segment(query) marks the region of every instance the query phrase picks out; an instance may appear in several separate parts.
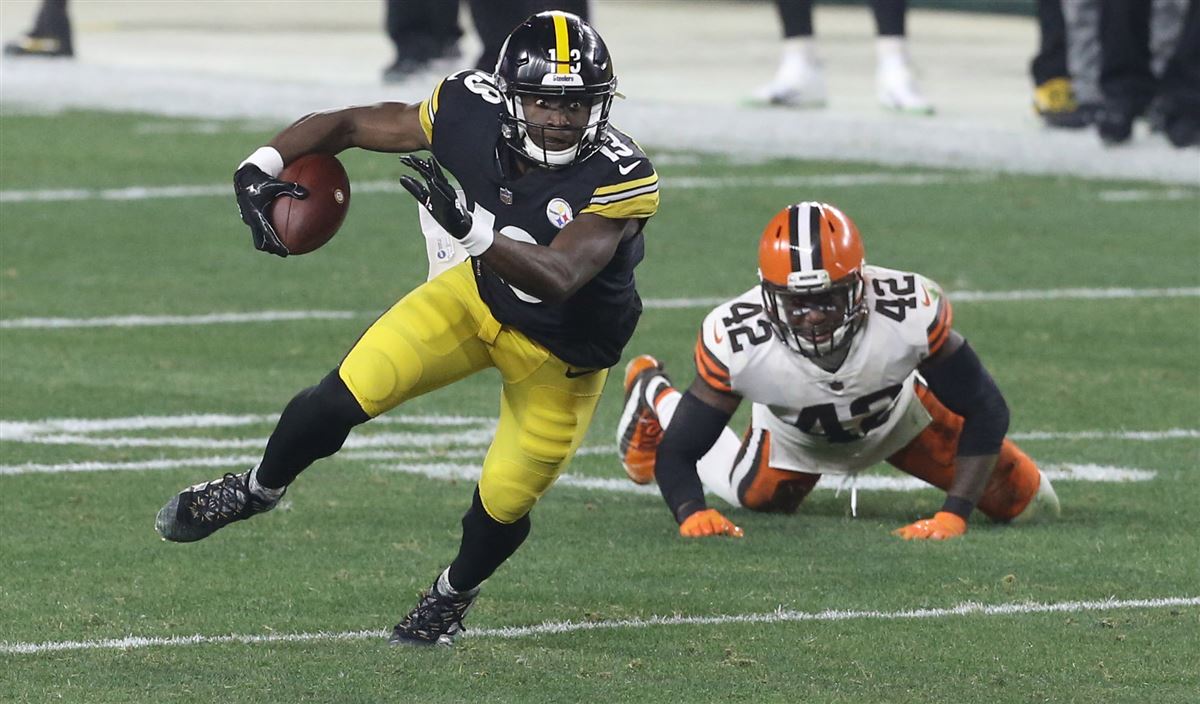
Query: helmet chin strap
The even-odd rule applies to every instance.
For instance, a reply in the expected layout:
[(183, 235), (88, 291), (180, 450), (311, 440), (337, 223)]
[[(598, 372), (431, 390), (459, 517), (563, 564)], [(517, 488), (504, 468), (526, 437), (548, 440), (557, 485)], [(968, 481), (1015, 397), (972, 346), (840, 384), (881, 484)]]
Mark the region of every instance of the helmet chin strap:
[(562, 150), (549, 150), (535, 143), (522, 125), (520, 129), (523, 137), (524, 149), (529, 156), (541, 155), (541, 159), (550, 165), (559, 166), (571, 165), (583, 142), (578, 142), (575, 146)]

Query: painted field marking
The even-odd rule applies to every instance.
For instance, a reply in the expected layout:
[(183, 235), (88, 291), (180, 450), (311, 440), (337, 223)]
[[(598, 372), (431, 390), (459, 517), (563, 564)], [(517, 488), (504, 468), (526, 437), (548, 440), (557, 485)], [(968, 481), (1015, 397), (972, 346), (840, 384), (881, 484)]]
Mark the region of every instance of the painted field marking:
[[(996, 175), (984, 173), (923, 173), (877, 172), (800, 175), (748, 175), (735, 177), (709, 176), (661, 176), (661, 187), (680, 190), (704, 190), (734, 188), (766, 188), (843, 187), (848, 188), (883, 185), (902, 186), (922, 186), (948, 183), (985, 183), (995, 180)], [(132, 201), (208, 197), (232, 197), (232, 187), (227, 184), (176, 184), (164, 186), (149, 186), (139, 185), (116, 188), (100, 188), (16, 189), (0, 190), (0, 203), (46, 203), (96, 201)], [(1189, 188), (1140, 188), (1136, 189), (1106, 189), (1094, 193), (1093, 197), (1100, 202), (1119, 203), (1153, 201), (1200, 200), (1200, 190)], [(405, 193), (397, 182), (384, 180), (355, 182), (353, 186), (354, 193)]]
[[(370, 319), (377, 316), (379, 312), (326, 310), (302, 311), (261, 311), (250, 313), (227, 312), (190, 315), (142, 315), (138, 314), (76, 318), (52, 317), (27, 317), (0, 320), (0, 329), (30, 329), (45, 330), (91, 328), (119, 328), (259, 323), (312, 320)], [(998, 291), (959, 291), (946, 294), (956, 303), (987, 302), (1017, 302), (1059, 300), (1099, 300), (1161, 298), (1200, 298), (1200, 287), (1142, 288), (1082, 288)], [(714, 307), (726, 301), (728, 297), (702, 297), (696, 298), (646, 299), (643, 303), (645, 309), (702, 309)]]
[[(795, 188), (811, 186), (846, 187), (885, 185), (905, 185), (920, 186), (946, 183), (983, 182), (994, 180), (995, 176), (988, 174), (917, 174), (898, 172), (867, 172), (856, 174), (838, 173), (806, 175), (750, 175), (739, 177), (661, 177), (661, 186), (676, 189), (696, 190), (719, 189), (734, 187), (751, 188)], [(30, 203), (96, 201), (130, 201), (206, 197), (233, 197), (232, 185), (226, 184), (194, 184), (196, 185), (134, 186), (116, 188), (88, 188), (84, 187), (55, 189), (0, 190), (0, 203)], [(406, 193), (396, 181), (364, 181), (352, 183), (353, 193)]]
[[(363, 462), (385, 471), (407, 473), (443, 481), (478, 480), (480, 463), (495, 433), (496, 419), (484, 416), (395, 414), (381, 416), (361, 431), (351, 435), (337, 458), (343, 461)], [(266, 446), (266, 436), (224, 438), (205, 436), (157, 435), (156, 431), (267, 427), (274, 424), (278, 416), (266, 414), (209, 414), (138, 416), (100, 419), (54, 418), (26, 421), (0, 420), (0, 442), (30, 445), (117, 448), (185, 449), (219, 451), (258, 450)], [(126, 461), (85, 460), (60, 463), (31, 463), (0, 465), (0, 476), (83, 473), (115, 471), (163, 471), (186, 468), (241, 467), (253, 465), (260, 457), (254, 454), (221, 454), (195, 457)], [(1154, 431), (1040, 431), (1013, 434), (1009, 437), (1025, 441), (1073, 440), (1110, 440), (1148, 442), (1200, 438), (1200, 430), (1176, 428)], [(1152, 470), (1094, 464), (1044, 463), (1041, 468), (1054, 481), (1125, 482), (1151, 481), (1158, 473)], [(565, 474), (558, 479), (560, 485), (622, 493), (655, 494), (656, 488), (635, 485), (619, 477), (610, 478)], [(867, 474), (856, 477), (855, 487), (862, 490), (915, 491), (930, 488), (915, 477)], [(578, 455), (616, 457), (616, 448), (608, 444), (580, 448)], [(815, 488), (840, 491), (845, 481), (843, 476), (825, 475)], [(419, 430), (392, 431), (397, 426)], [(443, 428), (447, 430), (429, 432), (427, 428)]]
[[(771, 624), (805, 622), (836, 622), (860, 620), (910, 620), (964, 617), (983, 617), (1177, 608), (1200, 605), (1200, 597), (1167, 597), (1160, 598), (1124, 600), (1073, 601), (1050, 603), (1025, 602), (993, 605), (969, 602), (950, 607), (890, 611), (839, 609), (807, 612), (781, 608), (765, 613), (690, 616), (678, 615), (598, 621), (548, 621), (536, 625), (469, 629), (462, 634), (463, 638), (512, 639), (605, 630), (626, 630), (676, 626), (716, 626), (730, 624)], [(127, 650), (154, 647), (193, 645), (355, 641), (387, 637), (389, 632), (378, 630), (357, 630), (337, 632), (323, 632), (172, 636), (127, 636), (119, 638), (76, 641), (0, 642), (0, 655), (36, 655), (55, 652), (97, 650)]]

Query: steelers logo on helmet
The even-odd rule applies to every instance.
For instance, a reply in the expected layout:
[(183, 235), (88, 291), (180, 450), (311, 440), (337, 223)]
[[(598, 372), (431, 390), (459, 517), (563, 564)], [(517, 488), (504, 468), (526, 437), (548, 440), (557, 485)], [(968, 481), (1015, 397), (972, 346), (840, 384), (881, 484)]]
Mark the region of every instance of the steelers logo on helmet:
[(500, 52), (494, 76), (497, 87), (504, 99), (505, 111), (501, 118), (501, 131), (506, 145), (527, 159), (546, 168), (562, 168), (585, 160), (601, 148), (617, 83), (607, 47), (597, 32), (577, 15), (559, 11), (548, 11), (531, 16), (510, 34)]
[(803, 202), (780, 210), (764, 229), (759, 246), (759, 272), (765, 312), (776, 334), (786, 345), (807, 357), (825, 357), (848, 346), (866, 319), (865, 287), (862, 272), (865, 262), (863, 245), (857, 227), (847, 216), (834, 206), (825, 203)]

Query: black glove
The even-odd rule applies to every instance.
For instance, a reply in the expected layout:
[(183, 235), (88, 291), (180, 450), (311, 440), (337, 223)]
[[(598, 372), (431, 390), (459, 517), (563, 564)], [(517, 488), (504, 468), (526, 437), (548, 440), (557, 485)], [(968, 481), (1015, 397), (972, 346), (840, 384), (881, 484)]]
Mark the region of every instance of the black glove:
[(245, 164), (235, 172), (234, 181), (236, 199), (242, 221), (250, 228), (254, 245), (256, 249), (284, 257), (290, 253), (278, 236), (267, 215), (267, 210), (276, 197), (283, 196), (304, 200), (308, 195), (307, 189), (296, 183), (285, 182), (270, 176), (253, 164)]
[(458, 198), (456, 192), (447, 179), (440, 165), (434, 157), (424, 160), (408, 155), (399, 158), (401, 162), (416, 171), (420, 175), (424, 182), (407, 175), (400, 177), (400, 182), (450, 235), (461, 240), (468, 234), (473, 224), (472, 216)]

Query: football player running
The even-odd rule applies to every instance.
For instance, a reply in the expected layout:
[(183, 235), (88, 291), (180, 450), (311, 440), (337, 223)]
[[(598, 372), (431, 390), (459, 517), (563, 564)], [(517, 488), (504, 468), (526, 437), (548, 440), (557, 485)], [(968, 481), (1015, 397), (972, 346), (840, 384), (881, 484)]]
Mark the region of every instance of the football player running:
[[(936, 514), (893, 531), (903, 539), (948, 539), (963, 535), (974, 508), (999, 522), (1032, 515), (1037, 505), (1056, 515), (1060, 506), (1048, 479), (1006, 435), (1010, 416), (1003, 396), (967, 341), (952, 328), (951, 304), (936, 283), (918, 274), (867, 265), (858, 228), (841, 210), (824, 203), (806, 202), (783, 208), (767, 225), (759, 242), (759, 285), (712, 310), (703, 322), (695, 348), (696, 379), (683, 395), (675, 389), (660, 363), (648, 354), (635, 357), (625, 369), (626, 399), (617, 434), (622, 463), (630, 479), (642, 485), (656, 480), (683, 537), (742, 536), (743, 530), (705, 502), (704, 488), (735, 506), (766, 512), (794, 513), (822, 474), (850, 475), (883, 461), (948, 492), (944, 504)], [(741, 442), (726, 424), (744, 398), (752, 402), (751, 426)]]
[[(390, 643), (451, 644), (483, 582), (522, 544), (530, 530), (530, 510), (570, 462), (591, 421), (610, 366), (618, 361), (642, 311), (632, 272), (643, 256), (643, 226), (658, 208), (658, 174), (634, 142), (607, 122), (617, 83), (606, 44), (589, 24), (568, 13), (548, 12), (533, 15), (510, 34), (493, 74), (467, 70), (447, 77), (419, 104), (385, 103), (312, 114), (286, 128), (239, 166), (234, 178), (237, 201), (258, 249), (282, 256), (289, 254), (264, 216), (273, 197), (304, 197), (304, 190), (276, 178), (285, 164), (314, 151), (335, 154), (352, 147), (395, 154), (429, 149), (432, 158), (401, 157), (417, 174), (400, 179), (429, 216), (471, 256), (405, 295), (367, 329), (333, 371), (287, 404), (256, 467), (183, 490), (159, 512), (155, 526), (164, 539), (180, 542), (200, 540), (228, 524), (272, 509), (297, 475), (316, 460), (336, 453), (352, 429), (408, 400), (487, 368), (496, 368), (503, 378), (498, 425), (469, 508), (463, 517), (460, 550), (412, 611), (395, 626)], [(462, 194), (449, 183), (448, 173), (457, 177)]]

